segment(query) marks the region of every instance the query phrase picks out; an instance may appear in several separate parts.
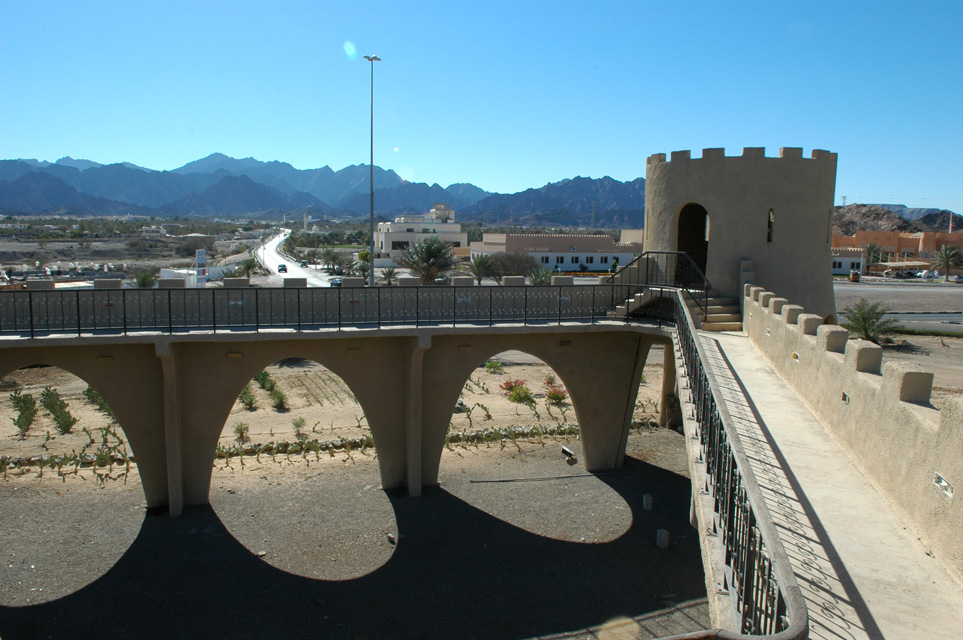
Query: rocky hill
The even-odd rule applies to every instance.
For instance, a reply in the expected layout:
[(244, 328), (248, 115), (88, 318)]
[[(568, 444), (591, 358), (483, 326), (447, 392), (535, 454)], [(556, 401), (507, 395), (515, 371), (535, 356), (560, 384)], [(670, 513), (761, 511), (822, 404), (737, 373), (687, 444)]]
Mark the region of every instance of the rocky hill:
[(835, 207), (833, 215), (833, 233), (839, 235), (854, 235), (856, 231), (888, 231), (911, 232), (923, 230), (917, 223), (905, 220), (896, 213), (891, 210), (878, 205), (851, 204), (844, 207)]
[(896, 205), (881, 205), (851, 204), (844, 207), (835, 207), (833, 217), (833, 232), (838, 235), (854, 235), (856, 231), (895, 231), (909, 233), (925, 231), (932, 232), (944, 232), (948, 230), (950, 216), (954, 215), (954, 231), (963, 231), (963, 216), (946, 210), (931, 210), (932, 212), (915, 219), (907, 219), (893, 209)]

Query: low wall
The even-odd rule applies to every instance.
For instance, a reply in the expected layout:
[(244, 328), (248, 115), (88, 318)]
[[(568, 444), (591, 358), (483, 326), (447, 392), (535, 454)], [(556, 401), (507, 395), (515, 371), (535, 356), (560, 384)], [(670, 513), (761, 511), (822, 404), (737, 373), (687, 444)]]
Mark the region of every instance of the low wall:
[(963, 396), (949, 397), (940, 412), (930, 402), (933, 375), (914, 364), (882, 361), (882, 348), (868, 341), (851, 339), (846, 328), (824, 324), (820, 316), (805, 313), (803, 308), (758, 287), (745, 285), (743, 328), (756, 348), (810, 408), (833, 437), (844, 446), (860, 470), (887, 496), (957, 579), (963, 579), (963, 502), (954, 492), (963, 488)]

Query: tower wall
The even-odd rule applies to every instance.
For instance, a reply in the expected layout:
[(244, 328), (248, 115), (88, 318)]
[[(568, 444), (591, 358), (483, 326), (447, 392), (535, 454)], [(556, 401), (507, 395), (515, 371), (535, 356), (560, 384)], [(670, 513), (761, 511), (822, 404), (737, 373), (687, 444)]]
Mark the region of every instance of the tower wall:
[[(702, 158), (692, 158), (689, 151), (673, 152), (668, 161), (663, 153), (648, 157), (646, 174), (645, 251), (674, 251), (678, 249), (678, 222), (680, 213), (686, 204), (695, 203), (705, 208), (709, 216), (709, 243), (706, 275), (715, 288), (727, 295), (738, 296), (740, 287), (740, 260), (752, 260), (755, 284), (823, 316), (835, 316), (831, 269), (831, 219), (834, 200), (837, 154), (813, 149), (811, 158), (803, 158), (802, 148), (781, 148), (779, 157), (765, 157), (765, 148), (745, 148), (741, 156), (725, 156), (724, 149), (703, 149)], [(769, 211), (773, 213), (772, 234), (769, 242)]]

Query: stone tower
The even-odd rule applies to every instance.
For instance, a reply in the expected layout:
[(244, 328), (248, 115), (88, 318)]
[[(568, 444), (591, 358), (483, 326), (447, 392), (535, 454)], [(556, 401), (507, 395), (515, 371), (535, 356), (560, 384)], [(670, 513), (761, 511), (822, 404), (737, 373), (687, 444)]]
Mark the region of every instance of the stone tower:
[(741, 156), (726, 157), (723, 149), (704, 149), (701, 158), (691, 158), (689, 150), (673, 152), (667, 162), (665, 154), (654, 154), (647, 159), (644, 251), (685, 251), (694, 257), (713, 287), (724, 294), (741, 297), (741, 284), (750, 281), (832, 321), (836, 321), (831, 269), (831, 222), (834, 200), (837, 154), (814, 149), (811, 158), (803, 158), (802, 148), (782, 148), (778, 158), (765, 157), (765, 148), (745, 148)]

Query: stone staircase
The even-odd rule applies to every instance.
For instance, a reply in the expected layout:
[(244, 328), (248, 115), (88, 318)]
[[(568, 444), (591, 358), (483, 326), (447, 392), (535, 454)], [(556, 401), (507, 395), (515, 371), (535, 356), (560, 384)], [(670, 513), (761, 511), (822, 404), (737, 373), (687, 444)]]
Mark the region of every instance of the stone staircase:
[[(742, 331), (742, 317), (737, 298), (733, 297), (723, 296), (717, 291), (710, 291), (707, 308), (705, 312), (700, 309), (696, 301), (686, 296), (686, 300), (697, 327), (706, 331)], [(666, 295), (675, 296), (675, 288), (647, 287), (644, 291), (632, 297), (609, 313), (609, 317), (622, 318), (636, 310), (657, 300), (664, 290)]]
[(686, 299), (695, 321), (701, 324), (701, 329), (707, 331), (742, 331), (742, 314), (739, 307), (738, 298), (722, 296), (717, 292), (710, 292), (707, 307), (705, 312), (699, 309), (695, 301)]

